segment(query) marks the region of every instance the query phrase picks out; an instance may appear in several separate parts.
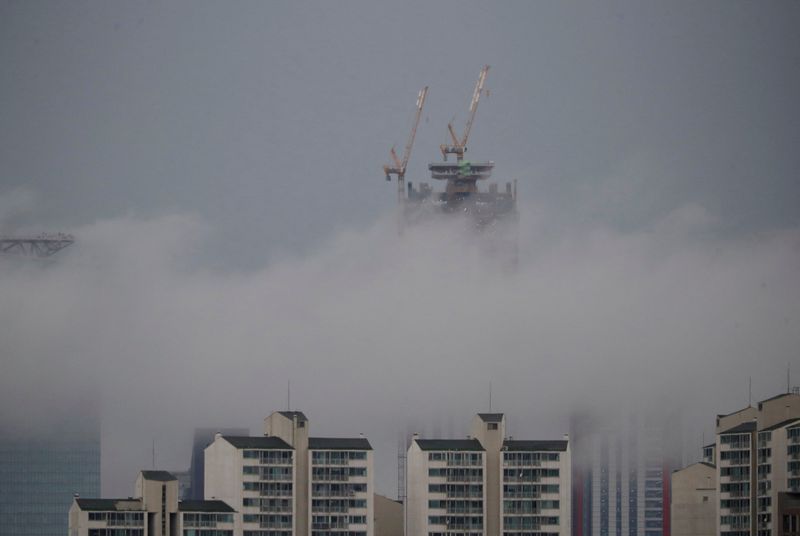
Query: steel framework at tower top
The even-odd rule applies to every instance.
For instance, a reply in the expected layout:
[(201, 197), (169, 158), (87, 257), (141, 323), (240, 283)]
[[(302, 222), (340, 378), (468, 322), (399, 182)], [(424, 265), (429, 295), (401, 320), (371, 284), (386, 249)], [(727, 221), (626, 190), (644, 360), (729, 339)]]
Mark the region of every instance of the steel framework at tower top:
[(62, 233), (44, 233), (33, 236), (0, 236), (0, 254), (24, 257), (38, 258), (40, 259), (50, 257), (75, 242), (73, 235)]

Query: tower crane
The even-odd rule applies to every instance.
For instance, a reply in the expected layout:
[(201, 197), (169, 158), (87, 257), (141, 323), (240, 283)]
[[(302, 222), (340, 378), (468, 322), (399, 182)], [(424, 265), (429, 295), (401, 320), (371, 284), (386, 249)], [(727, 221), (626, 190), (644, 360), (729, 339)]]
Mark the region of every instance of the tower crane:
[(412, 129), (406, 144), (402, 160), (398, 156), (394, 147), (389, 151), (394, 165), (384, 165), (383, 168), (387, 182), (390, 181), (392, 175), (396, 175), (398, 184), (398, 196), (402, 202), (404, 194), (404, 179), (407, 165), (411, 152), (424, 104), (428, 91), (428, 85), (419, 91), (416, 103), (416, 113)]
[(452, 140), (452, 145), (443, 144), (439, 147), (446, 162), (448, 154), (455, 154), (458, 161), (462, 161), (464, 153), (467, 149), (466, 145), (474, 120), (480, 97), (484, 87), (486, 77), (490, 66), (485, 64), (481, 70), (474, 92), (469, 109), (469, 115), (463, 136), (459, 138), (454, 129), (452, 123), (448, 123), (448, 130)]

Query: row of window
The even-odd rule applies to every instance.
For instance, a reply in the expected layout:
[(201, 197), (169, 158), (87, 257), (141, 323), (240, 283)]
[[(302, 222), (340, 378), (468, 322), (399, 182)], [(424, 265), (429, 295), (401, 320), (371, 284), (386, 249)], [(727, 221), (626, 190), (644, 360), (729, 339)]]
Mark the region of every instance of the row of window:
[(233, 514), (229, 513), (183, 513), (183, 525), (186, 527), (216, 527), (218, 523), (233, 523)]
[(429, 500), (428, 505), (429, 509), (445, 509), (447, 513), (483, 513), (483, 500)]
[(728, 461), (732, 465), (749, 465), (750, 461), (750, 455), (749, 451), (725, 451), (720, 453), (720, 459), (724, 461)]
[[(311, 533), (312, 536), (366, 536), (366, 531), (340, 531), (318, 530), (312, 530)], [(246, 533), (245, 536), (249, 536)]]
[(720, 501), (720, 507), (723, 509), (728, 509), (742, 511), (748, 511), (750, 507), (750, 499), (724, 499)]
[(243, 491), (257, 491), (260, 495), (265, 496), (281, 497), (284, 496), (292, 496), (293, 492), (293, 483), (257, 482), (249, 482), (245, 481), (243, 484)]
[(279, 450), (254, 450), (248, 449), (243, 451), (243, 458), (250, 460), (258, 460), (260, 464), (269, 465), (291, 465), (293, 460), (293, 451)]
[(314, 467), (312, 470), (312, 480), (332, 481), (345, 481), (351, 477), (366, 477), (367, 473), (367, 467)]
[(251, 498), (243, 498), (243, 507), (257, 507), (263, 512), (292, 512), (292, 505), (291, 500), (285, 499), (273, 499)]
[(744, 527), (749, 525), (750, 521), (750, 517), (747, 513), (743, 515), (726, 515), (720, 516), (720, 524), (740, 527)]
[(363, 509), (367, 507), (367, 499), (312, 499), (312, 512), (316, 512), (325, 513), (330, 512), (345, 513), (352, 509)]
[(367, 456), (367, 451), (312, 451), (312, 465), (345, 465), (351, 460), (366, 460)]
[(428, 489), (429, 493), (444, 493), (451, 497), (471, 497), (482, 498), (483, 492), (483, 484), (429, 484)]
[(482, 458), (483, 454), (478, 452), (455, 452), (448, 451), (444, 452), (429, 452), (428, 457), (428, 461), (445, 461), (449, 465), (474, 466), (482, 465)]
[(428, 524), (433, 525), (446, 525), (449, 530), (455, 530), (462, 529), (473, 530), (482, 529), (483, 523), (483, 516), (472, 516), (468, 517), (460, 516), (428, 516)]
[(503, 519), (503, 527), (506, 529), (535, 529), (543, 525), (559, 525), (559, 516), (538, 516), (526, 517), (504, 516)]
[[(720, 475), (723, 477), (739, 478), (748, 477), (749, 479), (750, 468), (747, 466), (732, 466), (728, 467), (720, 467)], [(759, 470), (760, 473), (760, 467)]]
[(544, 509), (559, 509), (560, 505), (560, 500), (503, 500), (503, 509), (504, 513), (537, 513)]
[(733, 449), (741, 448), (745, 448), (749, 447), (750, 441), (750, 434), (744, 433), (746, 434), (725, 434), (720, 436), (720, 443), (723, 445), (727, 445)]
[(233, 536), (233, 530), (215, 529), (184, 529), (183, 532), (183, 536)]
[(558, 484), (503, 484), (503, 494), (504, 498), (514, 498), (518, 497), (527, 498), (534, 498), (538, 497), (542, 494), (558, 494), (560, 490)]
[(242, 519), (243, 523), (258, 523), (263, 528), (292, 528), (292, 515), (256, 514), (243, 514)]
[(274, 466), (251, 466), (245, 465), (242, 470), (244, 475), (258, 475), (261, 480), (268, 481), (288, 481), (293, 479), (293, 471), (292, 467)]
[(88, 536), (144, 536), (144, 528), (101, 528), (99, 529), (88, 529)]
[(449, 480), (464, 481), (483, 481), (483, 471), (481, 468), (469, 469), (446, 467), (433, 467), (428, 470), (429, 477), (445, 477)]
[(549, 477), (559, 477), (559, 468), (535, 468), (537, 469), (522, 468), (518, 469), (503, 469), (503, 477), (504, 481), (516, 482), (521, 481), (538, 481), (542, 478)]
[(367, 484), (363, 483), (349, 483), (345, 484), (323, 483), (312, 483), (312, 497), (327, 497), (331, 496), (342, 497), (352, 496), (356, 493), (365, 493), (367, 490)]
[(505, 465), (538, 465), (543, 461), (552, 461), (557, 462), (560, 458), (560, 454), (556, 452), (504, 452), (503, 459)]
[(721, 483), (720, 486), (720, 493), (728, 493), (735, 497), (742, 497), (749, 496), (750, 488), (749, 483)]
[(112, 527), (119, 526), (135, 526), (133, 527), (143, 526), (144, 520), (144, 512), (89, 512), (88, 517), (89, 521), (105, 521), (107, 525)]
[(332, 525), (349, 524), (367, 524), (367, 517), (364, 515), (349, 515), (338, 516), (314, 515), (312, 518), (312, 524), (328, 524)]

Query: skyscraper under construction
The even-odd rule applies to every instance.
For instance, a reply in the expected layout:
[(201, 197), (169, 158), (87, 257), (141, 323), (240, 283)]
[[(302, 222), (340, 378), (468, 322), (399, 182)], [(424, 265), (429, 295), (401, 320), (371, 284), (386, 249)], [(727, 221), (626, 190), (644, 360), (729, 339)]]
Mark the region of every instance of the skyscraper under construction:
[[(467, 144), (481, 95), (485, 93), (485, 82), (489, 68), (488, 64), (482, 68), (470, 103), (468, 119), (463, 134), (459, 136), (450, 122), (447, 127), (452, 143), (440, 145), (443, 162), (429, 163), (430, 178), (444, 184), (444, 189), (436, 189), (426, 182), (422, 182), (418, 185), (405, 181), (405, 173), (427, 93), (428, 87), (420, 91), (417, 102), (415, 120), (402, 159), (391, 149), (393, 165), (383, 166), (387, 181), (395, 175), (398, 185), (398, 200), (401, 210), (401, 226), (425, 220), (436, 214), (461, 214), (467, 216), (474, 228), (481, 231), (494, 230), (504, 223), (515, 224), (517, 219), (516, 200), (516, 181), (507, 181), (501, 189), (497, 183), (489, 183), (488, 188), (481, 189), (480, 184), (490, 178), (495, 164), (491, 161), (473, 162), (466, 159)], [(494, 239), (509, 241), (512, 232), (505, 228)], [(455, 155), (455, 162), (447, 162), (448, 155)]]

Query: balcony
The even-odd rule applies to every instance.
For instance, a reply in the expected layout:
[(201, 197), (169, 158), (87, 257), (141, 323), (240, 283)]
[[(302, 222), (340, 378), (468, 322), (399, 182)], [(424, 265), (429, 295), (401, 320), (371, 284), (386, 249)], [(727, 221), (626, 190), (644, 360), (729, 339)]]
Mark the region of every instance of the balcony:
[(345, 522), (333, 522), (329, 523), (312, 523), (312, 530), (324, 530), (343, 529), (347, 529), (349, 525)]
[(312, 513), (349, 513), (349, 507), (345, 505), (341, 506), (336, 506), (312, 507)]
[(292, 490), (276, 490), (264, 489), (259, 491), (259, 496), (266, 497), (292, 497)]
[(446, 482), (451, 483), (457, 483), (464, 482), (466, 483), (483, 482), (483, 475), (448, 475), (446, 478)]

